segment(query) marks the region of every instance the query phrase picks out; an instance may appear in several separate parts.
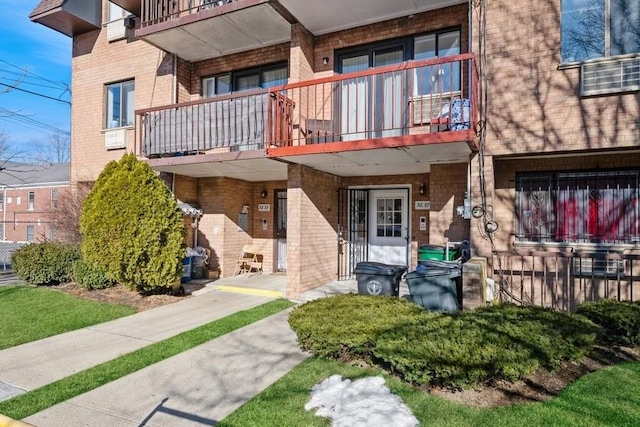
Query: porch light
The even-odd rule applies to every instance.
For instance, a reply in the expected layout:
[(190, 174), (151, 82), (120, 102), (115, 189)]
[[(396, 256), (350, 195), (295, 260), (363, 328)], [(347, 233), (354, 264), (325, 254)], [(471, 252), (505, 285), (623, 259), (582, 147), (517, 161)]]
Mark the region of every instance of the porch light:
[(267, 190), (265, 189), (263, 189), (261, 193), (261, 198), (266, 198), (268, 194)]
[(420, 195), (424, 195), (426, 192), (426, 187), (425, 183), (420, 183), (419, 186), (419, 193)]

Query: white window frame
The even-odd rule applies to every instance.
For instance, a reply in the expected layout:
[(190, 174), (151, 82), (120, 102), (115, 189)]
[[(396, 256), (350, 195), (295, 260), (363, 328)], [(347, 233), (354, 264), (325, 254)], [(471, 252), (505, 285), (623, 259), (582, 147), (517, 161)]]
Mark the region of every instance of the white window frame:
[[(135, 123), (135, 80), (127, 80), (105, 85), (105, 128), (110, 129), (124, 127), (133, 127)], [(118, 89), (118, 100), (115, 100), (111, 90)], [(113, 111), (117, 108), (119, 111)]]
[(26, 228), (26, 241), (31, 242), (33, 242), (35, 238), (35, 226), (31, 224), (28, 224)]
[(52, 189), (51, 192), (51, 209), (55, 209), (57, 206), (58, 190), (56, 189)]
[(33, 211), (35, 208), (35, 191), (29, 191), (28, 194), (28, 205), (27, 210)]

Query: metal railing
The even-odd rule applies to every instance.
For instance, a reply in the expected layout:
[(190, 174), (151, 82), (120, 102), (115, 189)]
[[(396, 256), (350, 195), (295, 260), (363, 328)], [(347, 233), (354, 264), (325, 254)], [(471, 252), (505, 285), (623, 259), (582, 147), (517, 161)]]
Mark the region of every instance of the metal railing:
[[(477, 119), (476, 73), (473, 53), (421, 61), (411, 61), (395, 65), (285, 85), (264, 90), (241, 92), (185, 103), (136, 111), (141, 154), (147, 157), (182, 155), (214, 151), (260, 150), (270, 147), (280, 147), (428, 134), (449, 131), (472, 131)], [(470, 134), (462, 134), (458, 138), (463, 141)]]
[(179, 18), (185, 16), (236, 2), (238, 0), (145, 0), (142, 2), (141, 15), (141, 26), (144, 27)]
[(586, 251), (576, 252), (568, 250), (555, 252), (551, 251), (513, 251), (495, 252), (492, 261), (492, 278), (495, 282), (500, 301), (522, 304), (531, 304), (573, 312), (583, 302), (606, 298), (635, 301), (640, 299), (640, 254), (606, 251)]

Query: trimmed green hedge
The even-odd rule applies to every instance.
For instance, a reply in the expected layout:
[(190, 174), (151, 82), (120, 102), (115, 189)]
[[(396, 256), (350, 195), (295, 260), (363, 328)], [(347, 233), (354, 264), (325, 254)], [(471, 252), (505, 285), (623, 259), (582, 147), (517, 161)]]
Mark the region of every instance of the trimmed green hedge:
[(400, 298), (359, 295), (352, 294), (321, 299), (306, 303), (292, 312), (289, 323), (297, 335), (300, 346), (316, 355), (345, 359), (361, 359), (368, 363), (378, 364), (415, 385), (437, 385), (458, 388), (473, 386), (482, 382), (502, 379), (512, 381), (525, 376), (540, 368), (552, 370), (565, 360), (578, 360), (593, 348), (600, 328), (583, 316), (536, 307), (522, 307), (506, 304), (450, 314), (429, 312)]
[(581, 314), (603, 327), (601, 339), (603, 342), (622, 345), (635, 345), (640, 344), (640, 304), (628, 301), (617, 301), (609, 299), (604, 299), (593, 302), (585, 302), (578, 307), (577, 313)]
[(74, 262), (80, 258), (80, 253), (79, 248), (75, 245), (49, 242), (29, 244), (24, 246), (13, 253), (12, 258), (12, 266), (16, 274), (23, 280), (36, 285), (54, 285), (72, 280), (72, 274)]
[(393, 297), (347, 294), (311, 301), (295, 308), (289, 318), (289, 324), (298, 336), (298, 341), (302, 348), (318, 355), (333, 358), (339, 358), (347, 356), (357, 356), (370, 355), (377, 336), (382, 332), (400, 327), (407, 323), (413, 323), (422, 316), (428, 316), (425, 311), (416, 305), (405, 300)]

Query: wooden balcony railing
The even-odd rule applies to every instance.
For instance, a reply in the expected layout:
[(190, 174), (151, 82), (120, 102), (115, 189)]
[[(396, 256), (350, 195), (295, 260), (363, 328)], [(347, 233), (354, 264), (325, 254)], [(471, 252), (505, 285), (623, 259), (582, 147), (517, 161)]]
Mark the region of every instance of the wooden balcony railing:
[(469, 137), (477, 120), (476, 72), (473, 54), (464, 54), (451, 57), (409, 62), (355, 73), (345, 74), (250, 92), (242, 92), (191, 102), (136, 111), (141, 154), (148, 157), (191, 154), (216, 150), (226, 151), (261, 150), (270, 147), (285, 147), (367, 139), (388, 138), (452, 131), (467, 131), (459, 136), (461, 141)]
[(522, 251), (498, 252), (493, 255), (493, 276), (496, 286), (496, 292), (501, 301), (523, 304), (531, 304), (574, 312), (582, 302), (608, 298), (612, 299), (636, 301), (640, 299), (640, 254), (610, 251), (575, 252), (571, 249), (563, 252), (545, 251)]
[(141, 11), (141, 26), (144, 27), (175, 19), (195, 13), (232, 3), (238, 0), (143, 0)]

